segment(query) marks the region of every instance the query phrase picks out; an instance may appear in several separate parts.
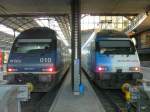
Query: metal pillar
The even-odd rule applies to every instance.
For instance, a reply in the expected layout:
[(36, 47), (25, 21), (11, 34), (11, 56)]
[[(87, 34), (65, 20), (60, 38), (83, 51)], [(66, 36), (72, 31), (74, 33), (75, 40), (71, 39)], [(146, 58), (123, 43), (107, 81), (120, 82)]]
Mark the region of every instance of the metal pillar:
[(137, 45), (135, 46), (139, 49), (141, 49), (141, 36), (140, 38), (141, 34), (140, 34), (138, 35), (137, 35), (136, 39), (135, 37)]
[(16, 33), (14, 29), (14, 39), (16, 37)]
[(71, 40), (72, 44), (72, 88), (74, 95), (78, 95), (80, 94), (80, 90), (81, 76), (81, 68), (80, 70), (81, 66), (81, 40), (80, 33), (81, 35), (80, 28), (80, 17), (81, 19), (80, 10), (80, 0), (72, 0), (71, 7), (71, 12), (72, 32), (71, 34), (72, 38)]

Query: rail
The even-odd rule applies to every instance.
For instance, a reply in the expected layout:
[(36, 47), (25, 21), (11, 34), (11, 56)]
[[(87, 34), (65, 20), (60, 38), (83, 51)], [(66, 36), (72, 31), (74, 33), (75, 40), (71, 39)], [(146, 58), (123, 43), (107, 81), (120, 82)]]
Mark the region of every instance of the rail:
[[(132, 95), (133, 95), (131, 100), (129, 101), (125, 100), (125, 94), (122, 93), (121, 90), (104, 89), (100, 87), (98, 83), (94, 81), (91, 80), (87, 72), (82, 68), (82, 69), (84, 73), (87, 77), (91, 85), (95, 91), (99, 99), (102, 103), (106, 111), (107, 112), (111, 112), (109, 111), (114, 112), (150, 112), (146, 110), (150, 110), (150, 105), (149, 100), (145, 92), (146, 91), (142, 91), (143, 89), (141, 88), (139, 92), (140, 92), (139, 94), (135, 94), (136, 91), (132, 91)], [(149, 70), (150, 70), (150, 68), (145, 68)], [(134, 90), (134, 88), (131, 89)], [(139, 95), (141, 96), (138, 96)]]

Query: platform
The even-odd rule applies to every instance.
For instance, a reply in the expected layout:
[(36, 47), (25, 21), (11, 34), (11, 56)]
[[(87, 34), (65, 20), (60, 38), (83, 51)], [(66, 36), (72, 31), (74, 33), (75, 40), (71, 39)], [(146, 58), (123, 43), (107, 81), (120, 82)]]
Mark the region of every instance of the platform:
[(143, 79), (149, 82), (148, 84), (143, 84), (145, 85), (144, 88), (145, 91), (149, 97), (150, 99), (150, 68), (148, 67), (142, 67)]
[(150, 80), (150, 67), (142, 67), (143, 78), (149, 80)]
[(59, 92), (54, 101), (49, 111), (50, 112), (105, 112), (105, 111), (100, 101), (99, 101), (97, 96), (96, 95), (96, 94), (89, 83), (85, 76), (82, 73), (82, 81), (85, 87), (85, 91), (83, 95), (77, 96), (73, 95), (71, 85), (71, 73), (69, 72), (59, 91)]
[(3, 80), (3, 73), (4, 72), (0, 71), (0, 80)]

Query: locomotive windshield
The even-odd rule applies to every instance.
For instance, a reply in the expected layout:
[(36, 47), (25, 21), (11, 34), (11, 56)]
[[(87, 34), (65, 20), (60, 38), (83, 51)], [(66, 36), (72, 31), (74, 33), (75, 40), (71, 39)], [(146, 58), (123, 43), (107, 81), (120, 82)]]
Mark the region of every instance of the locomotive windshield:
[(43, 53), (51, 50), (55, 47), (54, 46), (53, 42), (51, 42), (51, 39), (18, 39), (14, 45), (13, 48), (13, 52), (18, 53)]
[(135, 53), (135, 49), (133, 43), (129, 42), (131, 41), (125, 40), (102, 40), (96, 43), (96, 51), (100, 51), (100, 53), (105, 54), (134, 54)]

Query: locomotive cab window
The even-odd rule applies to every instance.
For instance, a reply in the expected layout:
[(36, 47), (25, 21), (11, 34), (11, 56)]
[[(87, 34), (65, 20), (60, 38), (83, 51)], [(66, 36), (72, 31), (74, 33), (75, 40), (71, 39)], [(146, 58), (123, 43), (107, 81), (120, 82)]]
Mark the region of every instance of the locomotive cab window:
[(132, 42), (125, 40), (102, 40), (98, 42), (96, 42), (96, 51), (98, 51), (102, 54), (134, 54), (135, 52), (135, 48)]
[(53, 50), (55, 47), (55, 43), (51, 41), (53, 40), (50, 39), (19, 39), (15, 42), (17, 43), (14, 45), (13, 51), (17, 53), (37, 53), (41, 52), (42, 53)]

